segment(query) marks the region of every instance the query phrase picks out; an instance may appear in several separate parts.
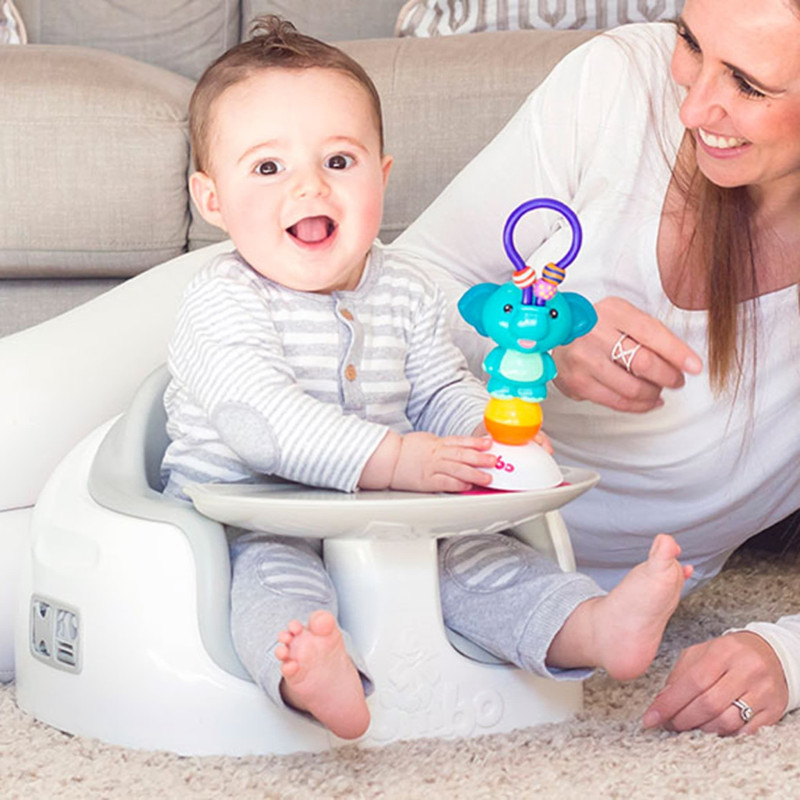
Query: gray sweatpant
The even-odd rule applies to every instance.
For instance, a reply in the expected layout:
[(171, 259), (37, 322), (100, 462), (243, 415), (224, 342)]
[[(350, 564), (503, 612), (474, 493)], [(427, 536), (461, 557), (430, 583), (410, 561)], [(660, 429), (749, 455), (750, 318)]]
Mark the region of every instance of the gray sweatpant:
[[(439, 565), (441, 600), (445, 625), (500, 658), (540, 675), (573, 679), (585, 678), (589, 670), (550, 670), (544, 663), (551, 642), (575, 608), (585, 600), (605, 593), (588, 577), (579, 573), (563, 573), (555, 563), (510, 535), (499, 533), (447, 538), (439, 543)], [(296, 538), (248, 534), (232, 543), (231, 629), (234, 645), (241, 661), (258, 685), (278, 704), (284, 705), (280, 692), (280, 663), (274, 654), (279, 634), (293, 618), (305, 623), (313, 610), (326, 609), (337, 617), (337, 601), (334, 586), (325, 569), (317, 541)], [(344, 630), (345, 646), (362, 676), (367, 695), (373, 690), (365, 665)]]

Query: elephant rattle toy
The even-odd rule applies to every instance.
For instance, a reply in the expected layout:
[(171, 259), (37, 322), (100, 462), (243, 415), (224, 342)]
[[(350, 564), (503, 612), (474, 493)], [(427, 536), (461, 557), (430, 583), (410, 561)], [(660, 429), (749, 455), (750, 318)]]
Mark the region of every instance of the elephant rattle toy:
[[(538, 198), (522, 203), (509, 217), (504, 228), (504, 247), (515, 268), (513, 279), (503, 284), (483, 283), (470, 288), (459, 301), (458, 308), (463, 318), (481, 334), (493, 340), (497, 346), (484, 358), (483, 367), (489, 376), (488, 389), (490, 396), (484, 418), (486, 427), (496, 444), (492, 451), (497, 456), (503, 476), (495, 475), (492, 487), (510, 489), (533, 488), (556, 485), (561, 482), (561, 474), (551, 457), (532, 441), (541, 427), (542, 417), (540, 402), (546, 398), (547, 383), (557, 375), (555, 363), (549, 351), (589, 332), (598, 320), (592, 304), (580, 294), (558, 290), (567, 266), (574, 260), (581, 246), (582, 237), (580, 225), (574, 212), (562, 203), (551, 198)], [(559, 262), (547, 264), (538, 279), (534, 269), (526, 265), (513, 244), (514, 227), (524, 214), (539, 207), (559, 211), (572, 226), (573, 238), (570, 250)]]

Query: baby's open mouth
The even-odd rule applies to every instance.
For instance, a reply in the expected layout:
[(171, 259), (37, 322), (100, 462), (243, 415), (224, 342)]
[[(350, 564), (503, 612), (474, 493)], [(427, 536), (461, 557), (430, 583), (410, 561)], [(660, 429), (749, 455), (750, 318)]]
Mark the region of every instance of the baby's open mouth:
[(287, 231), (292, 237), (305, 244), (315, 244), (323, 241), (333, 234), (336, 228), (336, 223), (330, 218), (326, 216), (315, 216), (302, 219), (287, 229)]

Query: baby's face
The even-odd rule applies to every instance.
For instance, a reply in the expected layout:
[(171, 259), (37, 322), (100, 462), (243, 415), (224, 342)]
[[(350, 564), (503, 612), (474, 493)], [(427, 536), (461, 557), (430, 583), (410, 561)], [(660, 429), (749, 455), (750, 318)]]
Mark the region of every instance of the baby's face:
[(227, 231), (242, 256), (261, 274), (292, 289), (325, 293), (356, 288), (370, 247), (378, 233), (391, 158), (381, 156), (379, 134), (366, 90), (349, 77), (335, 70), (315, 69), (296, 71), (274, 69), (257, 72), (246, 80), (227, 89), (214, 104), (211, 130), (209, 176), (192, 176), (192, 194), (205, 218)]

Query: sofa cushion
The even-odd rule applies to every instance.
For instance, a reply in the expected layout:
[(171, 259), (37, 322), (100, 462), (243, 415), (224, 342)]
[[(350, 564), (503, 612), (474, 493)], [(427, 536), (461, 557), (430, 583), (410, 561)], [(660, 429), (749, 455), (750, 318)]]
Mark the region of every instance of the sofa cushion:
[(422, 37), (501, 30), (540, 29), (603, 29), (628, 23), (664, 20), (676, 17), (682, 8), (683, 0), (560, 0), (544, 3), (538, 0), (427, 0), (407, 0), (400, 10), (395, 29), (396, 35)]
[(188, 220), (188, 196), (186, 181), (189, 159), (186, 112), (193, 85), (189, 80), (147, 64), (105, 51), (63, 46), (0, 47), (0, 109), (0, 277), (108, 277), (132, 275), (185, 251)]
[(196, 80), (208, 64), (240, 39), (240, 4), (238, 0), (15, 0), (26, 26), (30, 43), (79, 45), (104, 49), (156, 65)]

